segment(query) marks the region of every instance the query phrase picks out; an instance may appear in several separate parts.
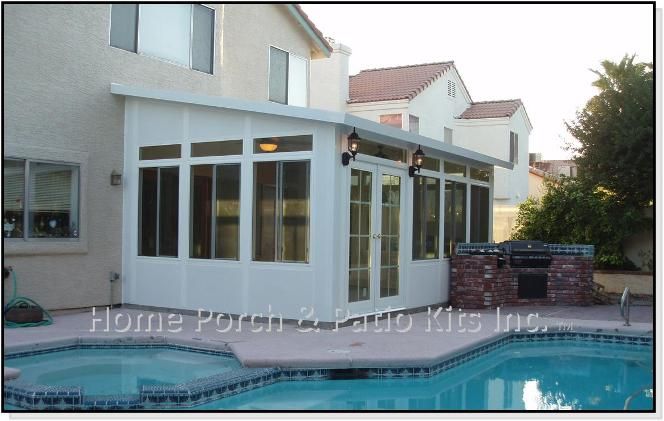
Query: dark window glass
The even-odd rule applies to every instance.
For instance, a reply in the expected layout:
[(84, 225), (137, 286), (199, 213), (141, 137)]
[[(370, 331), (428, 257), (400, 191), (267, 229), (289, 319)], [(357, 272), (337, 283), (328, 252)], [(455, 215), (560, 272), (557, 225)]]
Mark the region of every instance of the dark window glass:
[(487, 187), (475, 186), (471, 186), (471, 197), (470, 242), (488, 242), (489, 234), (489, 190)]
[(159, 203), (159, 245), (158, 254), (161, 256), (171, 256), (176, 257), (178, 254), (178, 213), (179, 191), (179, 167), (171, 167), (169, 168), (160, 168), (160, 187), (159, 192), (160, 196)]
[(254, 153), (292, 152), (301, 151), (312, 151), (312, 135), (301, 135), (299, 136), (276, 137), (262, 138), (258, 138), (254, 140)]
[(366, 155), (387, 159), (399, 162), (406, 162), (407, 150), (374, 142), (368, 140), (362, 139), (359, 145), (359, 153)]
[(466, 177), (466, 166), (446, 161), (444, 163), (444, 170), (445, 174), (450, 175), (462, 177)]
[(491, 173), (490, 169), (480, 169), (472, 167), (470, 169), (470, 177), (473, 179), (481, 181), (489, 182), (490, 180), (490, 173)]
[(192, 68), (204, 72), (212, 74), (213, 70), (214, 44), (214, 10), (204, 6), (198, 5), (193, 5), (193, 12), (192, 47), (191, 46), (192, 62)]
[(216, 170), (216, 201), (215, 205), (216, 225), (215, 250), (215, 258), (230, 259), (239, 259), (239, 233), (240, 211), (240, 164), (232, 164), (230, 165), (217, 165)]
[(191, 167), (191, 214), (190, 219), (191, 223), (190, 227), (191, 233), (190, 257), (195, 258), (211, 258), (212, 208), (213, 180), (213, 165), (197, 165)]
[(466, 184), (450, 181), (445, 182), (445, 210), (444, 233), (445, 256), (450, 257), (456, 244), (466, 242)]
[(111, 20), (110, 43), (111, 46), (127, 50), (127, 51), (136, 52), (137, 48), (138, 9), (138, 4), (127, 4), (119, 3), (111, 5)]
[(282, 201), (281, 208), (282, 212), (280, 228), (281, 260), (292, 262), (306, 262), (308, 253), (309, 204), (309, 161), (295, 161), (293, 162), (283, 162), (281, 166), (282, 170)]
[(254, 260), (267, 261), (308, 262), (309, 212), (309, 161), (290, 161), (288, 162), (260, 162), (254, 164), (255, 189), (254, 208)]
[(254, 260), (259, 261), (275, 261), (276, 234), (277, 202), (277, 162), (262, 162), (254, 164), (254, 192), (255, 196), (254, 207)]
[(158, 197), (158, 168), (140, 168), (139, 173), (139, 247), (138, 254), (142, 256), (157, 256), (157, 219)]
[(439, 170), (440, 172), (440, 160), (433, 158), (432, 158), (425, 156), (422, 163), (422, 168), (425, 169), (438, 172)]
[(439, 179), (421, 176), (418, 176), (413, 179), (414, 184), (413, 199), (413, 260), (428, 259), (436, 259), (439, 255), (439, 233), (440, 183)]
[(169, 145), (148, 146), (140, 147), (139, 152), (139, 159), (142, 160), (170, 159), (176, 159), (181, 157), (181, 145), (177, 144)]
[(191, 157), (219, 156), (236, 155), (242, 155), (242, 140), (228, 140), (226, 141), (202, 142), (191, 144)]
[(270, 68), (269, 81), (269, 100), (287, 105), (288, 99), (288, 53), (282, 50), (270, 46), (270, 60), (269, 64)]
[(518, 134), (510, 131), (510, 146), (509, 155), (510, 161), (514, 164), (518, 164)]
[(176, 257), (178, 253), (178, 214), (179, 192), (179, 167), (167, 167), (165, 168), (140, 168), (139, 173), (139, 255), (146, 256), (165, 256)]
[(24, 222), (25, 192), (25, 160), (3, 159), (3, 166), (3, 236), (6, 238), (23, 238), (24, 234), (23, 226)]

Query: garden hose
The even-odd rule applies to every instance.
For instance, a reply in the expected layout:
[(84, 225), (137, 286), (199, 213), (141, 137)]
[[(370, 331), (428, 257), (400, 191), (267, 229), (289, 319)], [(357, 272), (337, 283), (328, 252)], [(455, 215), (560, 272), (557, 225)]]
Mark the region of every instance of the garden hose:
[[(11, 271), (13, 283), (13, 290), (12, 297), (8, 303), (3, 307), (4, 325), (5, 327), (9, 328), (32, 327), (49, 325), (53, 323), (52, 317), (47, 310), (46, 310), (30, 298), (19, 296), (17, 294), (17, 279), (13, 268)], [(23, 307), (35, 307), (41, 310), (44, 316), (43, 320), (36, 322), (23, 322), (23, 323), (8, 321), (6, 318), (7, 311), (13, 308), (20, 308)]]

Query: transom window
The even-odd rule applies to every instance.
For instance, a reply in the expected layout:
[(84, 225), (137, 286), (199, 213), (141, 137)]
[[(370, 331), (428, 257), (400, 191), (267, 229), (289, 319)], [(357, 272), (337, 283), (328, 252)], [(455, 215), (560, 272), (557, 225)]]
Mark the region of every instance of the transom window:
[(155, 57), (203, 72), (213, 74), (215, 36), (214, 32), (215, 18), (215, 9), (196, 4), (136, 4), (116, 3), (111, 6), (110, 46)]
[(79, 166), (71, 164), (35, 161), (34, 160), (5, 158), (3, 162), (3, 234), (5, 238), (41, 239), (74, 238), (79, 237)]

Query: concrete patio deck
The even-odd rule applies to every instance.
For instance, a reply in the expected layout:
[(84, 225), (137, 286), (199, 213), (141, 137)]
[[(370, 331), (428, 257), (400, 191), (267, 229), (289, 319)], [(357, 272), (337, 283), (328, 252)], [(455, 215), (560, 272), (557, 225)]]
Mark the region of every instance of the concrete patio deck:
[[(168, 313), (162, 313), (163, 331), (157, 331), (156, 312), (117, 308), (109, 311), (111, 329), (106, 333), (106, 308), (98, 308), (95, 317), (103, 321), (96, 324), (96, 331), (91, 333), (93, 314), (89, 311), (56, 315), (51, 326), (4, 330), (4, 350), (8, 351), (26, 348), (31, 345), (79, 337), (136, 337), (165, 336), (198, 343), (208, 343), (227, 348), (233, 352), (245, 367), (359, 368), (401, 366), (433, 361), (471, 348), (516, 328), (516, 313), (521, 315), (521, 330), (547, 327), (551, 331), (566, 330), (634, 334), (652, 334), (652, 308), (648, 306), (634, 306), (631, 310), (632, 326), (624, 326), (617, 306), (561, 307), (525, 307), (501, 308), (499, 316), (495, 310), (467, 310), (463, 312), (455, 309), (448, 314), (445, 310), (435, 319), (434, 314), (436, 308), (432, 308), (431, 314), (424, 312), (402, 316), (398, 322), (396, 316), (376, 321), (369, 319), (364, 332), (364, 325), (342, 327), (336, 330), (302, 331), (313, 327), (284, 322), (282, 332), (277, 331), (279, 323), (273, 320), (272, 331), (267, 333), (268, 323), (250, 324), (248, 320), (243, 323), (239, 332), (236, 318), (229, 332), (217, 332), (215, 328), (223, 329), (228, 327), (228, 321), (223, 319), (220, 326), (216, 325), (215, 318), (204, 324), (197, 316), (182, 315), (182, 323), (170, 327), (182, 326), (179, 332), (168, 332)], [(114, 319), (119, 316), (117, 328), (122, 329), (130, 318), (135, 321), (128, 332), (114, 331)], [(152, 332), (146, 332), (148, 314), (154, 314)], [(141, 331), (135, 332), (138, 314), (143, 314)], [(538, 318), (532, 317), (530, 326), (526, 325), (526, 317), (530, 314), (539, 314)]]

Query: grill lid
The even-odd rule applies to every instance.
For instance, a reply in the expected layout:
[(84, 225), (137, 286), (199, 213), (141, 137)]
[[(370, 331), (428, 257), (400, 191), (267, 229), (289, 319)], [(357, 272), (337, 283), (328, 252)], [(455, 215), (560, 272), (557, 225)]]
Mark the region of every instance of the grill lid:
[(518, 255), (550, 255), (550, 251), (548, 245), (542, 241), (520, 240), (516, 240), (512, 241), (506, 241), (500, 244), (505, 254)]

